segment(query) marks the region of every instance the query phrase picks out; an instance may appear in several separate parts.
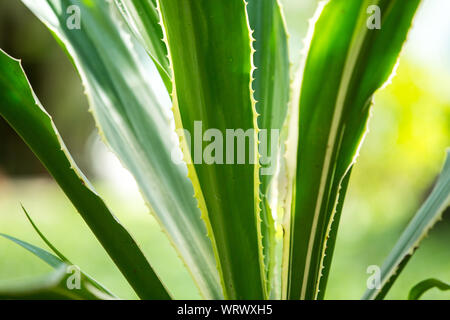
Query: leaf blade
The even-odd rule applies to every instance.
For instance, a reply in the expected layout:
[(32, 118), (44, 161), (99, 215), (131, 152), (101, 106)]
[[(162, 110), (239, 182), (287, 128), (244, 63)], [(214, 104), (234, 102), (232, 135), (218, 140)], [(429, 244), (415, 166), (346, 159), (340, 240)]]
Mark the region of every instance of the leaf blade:
[(0, 232), (0, 236), (10, 240), (15, 243), (32, 253), (43, 261), (45, 262), (52, 267), (56, 269), (57, 268), (64, 264), (64, 261), (62, 260), (58, 257), (48, 252), (47, 251), (35, 246), (11, 236), (1, 233)]
[[(76, 294), (72, 293), (65, 284), (70, 275), (67, 275), (70, 262), (68, 264), (64, 261), (43, 249), (8, 235), (0, 233), (1, 236), (13, 242), (32, 253), (43, 261), (50, 265), (56, 271), (36, 283), (23, 286), (8, 288), (0, 288), (0, 298), (5, 299), (17, 299), (46, 298), (45, 294), (49, 294), (49, 298), (58, 298), (56, 297), (71, 299), (103, 299), (115, 299), (117, 298), (96, 281), (80, 271), (80, 288)], [(50, 296), (55, 293), (54, 297)]]
[[(300, 97), (299, 138), (300, 144), (297, 155), (296, 187), (290, 226), (290, 242), (292, 247), (288, 260), (287, 290), (289, 299), (317, 299), (324, 260), (323, 256), (330, 230), (330, 223), (335, 215), (336, 203), (341, 184), (354, 162), (365, 134), (373, 94), (388, 81), (394, 67), (410, 26), (412, 19), (420, 1), (387, 1), (383, 0), (347, 1), (337, 0), (326, 3), (316, 25), (305, 67)], [(369, 30), (366, 24), (368, 5), (378, 5), (381, 9), (383, 23), (381, 29)]]
[[(189, 1), (178, 2), (161, 0), (158, 4), (164, 27), (174, 79), (173, 103), (177, 128), (186, 130), (191, 136), (200, 131), (214, 129), (216, 134), (209, 141), (218, 136), (225, 137), (227, 130), (240, 130), (249, 134), (250, 147), (256, 149), (256, 132), (257, 126), (255, 105), (250, 92), (252, 65), (252, 51), (245, 5), (242, 0), (220, 1)], [(225, 297), (232, 299), (261, 299), (265, 297), (264, 272), (260, 227), (258, 186), (259, 172), (256, 159), (252, 159), (253, 163), (236, 164), (235, 159), (237, 147), (232, 145), (233, 154), (226, 152), (234, 157), (225, 165), (224, 152), (219, 160), (212, 159), (210, 164), (203, 162), (203, 148), (207, 144), (201, 141), (198, 149), (187, 150), (187, 140), (185, 136), (182, 142), (191, 178), (202, 213), (215, 249)]]
[(47, 169), (57, 182), (78, 211), (119, 269), (141, 298), (157, 298), (166, 299), (170, 297), (163, 285), (131, 236), (113, 215), (80, 170), (73, 161), (49, 115), (45, 111), (32, 90), (19, 61), (12, 58), (0, 49), (0, 63), (3, 71), (0, 77), (0, 97), (2, 101), (0, 108), (0, 114), (21, 137)]
[(116, 3), (125, 19), (133, 32), (141, 42), (153, 60), (166, 87), (169, 92), (172, 90), (169, 63), (167, 56), (167, 48), (162, 40), (163, 34), (159, 21), (159, 16), (156, 7), (156, 0), (115, 0)]
[(270, 187), (278, 165), (277, 161), (280, 151), (280, 131), (286, 118), (289, 95), (290, 78), (289, 73), (290, 66), (288, 54), (287, 32), (280, 5), (277, 0), (249, 0), (246, 8), (254, 40), (253, 45), (255, 52), (253, 58), (255, 67), (252, 85), (256, 102), (256, 110), (259, 115), (258, 120), (258, 127), (261, 131), (259, 139), (260, 143), (259, 151), (261, 158), (260, 179), (261, 183), (259, 189), (261, 200), (261, 228), (268, 295), (274, 278), (275, 260), (275, 223), (270, 205), (271, 198)]
[(363, 296), (363, 299), (383, 299), (415, 251), (418, 247), (420, 242), (440, 217), (445, 209), (450, 206), (450, 150), (449, 148), (443, 168), (439, 176), (438, 180), (431, 193), (414, 216), (403, 232), (381, 267), (381, 283), (379, 288), (367, 289)]
[[(22, 209), (33, 228), (42, 240), (61, 261), (69, 265), (73, 265), (73, 263), (60, 252), (45, 236), (40, 230), (35, 223), (23, 205), (21, 205)], [(87, 281), (89, 281), (91, 285), (95, 287), (95, 288), (112, 297), (116, 296), (94, 279), (88, 275), (83, 272), (83, 276), (86, 277)]]
[[(206, 229), (195, 200), (192, 185), (187, 177), (185, 164), (175, 163), (172, 155), (177, 149), (173, 136), (168, 108), (171, 103), (166, 90), (151, 59), (141, 44), (122, 27), (125, 23), (113, 2), (104, 1), (89, 2), (74, 0), (22, 0), (38, 18), (63, 42), (76, 65), (87, 93), (89, 104), (101, 136), (105, 142), (119, 158), (124, 166), (132, 173), (150, 210), (167, 235), (182, 259), (203, 296), (207, 298), (216, 299), (223, 298), (211, 244), (206, 234)], [(81, 8), (81, 30), (68, 30), (65, 26), (65, 8), (74, 4)]]
[(418, 300), (425, 292), (434, 288), (436, 288), (442, 291), (450, 290), (450, 284), (444, 282), (437, 279), (432, 278), (421, 281), (412, 288), (411, 289), (408, 296), (408, 300)]
[(0, 299), (15, 300), (97, 300), (111, 300), (111, 297), (98, 290), (94, 287), (82, 277), (80, 281), (80, 288), (69, 289), (67, 283), (70, 279), (71, 275), (67, 273), (68, 266), (64, 263), (63, 263), (51, 273), (44, 277), (25, 285), (18, 285), (7, 288), (0, 288)]

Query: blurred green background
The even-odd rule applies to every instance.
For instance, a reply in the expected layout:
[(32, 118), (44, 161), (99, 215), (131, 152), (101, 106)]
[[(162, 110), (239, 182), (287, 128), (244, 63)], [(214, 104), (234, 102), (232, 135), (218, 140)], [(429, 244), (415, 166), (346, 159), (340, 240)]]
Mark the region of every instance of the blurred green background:
[[(442, 165), (446, 148), (450, 143), (450, 23), (448, 17), (450, 2), (446, 0), (424, 0), (417, 16), (402, 57), (396, 76), (386, 89), (376, 94), (369, 132), (354, 170), (345, 204), (327, 295), (327, 299), (359, 299), (365, 290), (368, 265), (380, 265), (405, 226), (428, 193)], [(123, 224), (131, 231), (162, 278), (177, 298), (191, 299), (199, 296), (187, 272), (158, 226), (147, 210), (131, 177), (99, 141), (88, 108), (79, 77), (68, 59), (47, 30), (18, 0), (0, 0), (0, 47), (16, 58), (21, 58), (33, 86), (40, 100), (53, 117), (74, 158), (94, 183)], [(25, 206), (43, 232), (61, 251), (84, 270), (123, 298), (136, 297), (64, 195), (28, 149), (4, 121), (0, 119), (0, 233), (6, 233), (45, 248), (20, 210), (20, 202)], [(410, 288), (416, 283), (432, 276), (450, 283), (450, 212), (445, 212), (443, 220), (432, 230), (395, 284), (387, 298), (405, 299)], [(50, 271), (50, 267), (16, 245), (4, 239), (0, 239), (0, 286), (26, 282)], [(300, 64), (304, 37), (317, 4), (315, 0), (282, 0), (290, 36), (291, 59), (295, 67)], [(424, 299), (450, 299), (450, 293), (434, 289), (425, 295)]]

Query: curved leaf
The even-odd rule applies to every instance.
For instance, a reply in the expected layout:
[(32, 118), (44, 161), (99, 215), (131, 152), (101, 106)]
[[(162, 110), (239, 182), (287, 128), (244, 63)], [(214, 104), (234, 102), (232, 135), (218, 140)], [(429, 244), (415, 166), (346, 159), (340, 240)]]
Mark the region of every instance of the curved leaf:
[(261, 216), (262, 222), (261, 228), (268, 290), (270, 292), (275, 266), (275, 224), (270, 206), (271, 196), (270, 192), (271, 182), (275, 174), (280, 150), (280, 132), (286, 117), (289, 96), (290, 80), (289, 72), (290, 68), (288, 52), (287, 33), (280, 6), (277, 0), (248, 0), (247, 10), (250, 26), (253, 31), (252, 35), (255, 40), (253, 44), (255, 51), (253, 58), (256, 69), (253, 73), (253, 81), (252, 85), (256, 102), (256, 110), (259, 115), (258, 120), (258, 127), (263, 131), (259, 138), (261, 142), (260, 147), (261, 162), (260, 177)]
[(383, 299), (415, 251), (418, 247), (420, 242), (426, 235), (432, 227), (441, 217), (444, 210), (450, 206), (450, 148), (447, 152), (447, 157), (443, 168), (436, 184), (431, 193), (407, 226), (381, 267), (381, 282), (379, 288), (368, 289), (364, 294), (363, 299)]
[(347, 190), (352, 168), (351, 167), (349, 171), (345, 176), (341, 184), (337, 200), (336, 210), (332, 221), (330, 221), (330, 230), (326, 244), (326, 254), (323, 259), (322, 279), (320, 279), (317, 299), (323, 300), (325, 296), (327, 282), (330, 273), (332, 260), (334, 255), (334, 250), (337, 239), (337, 236), (339, 228), (339, 224), (344, 204), (344, 201)]
[(142, 43), (153, 60), (169, 93), (172, 90), (171, 85), (169, 62), (167, 56), (167, 49), (163, 40), (163, 32), (159, 23), (159, 16), (156, 7), (156, 0), (115, 0), (122, 14), (133, 32)]
[(0, 236), (10, 240), (24, 248), (38, 257), (56, 270), (48, 276), (41, 280), (34, 283), (12, 288), (0, 288), (0, 299), (61, 299), (99, 299), (104, 300), (115, 299), (115, 297), (94, 280), (80, 271), (80, 288), (73, 291), (68, 288), (67, 283), (73, 271), (68, 264), (52, 254), (38, 247), (5, 234), (0, 234)]
[(63, 142), (51, 118), (43, 108), (32, 90), (19, 61), (15, 60), (0, 50), (0, 64), (2, 71), (0, 75), (0, 114), (22, 138), (51, 174), (73, 204), (99, 241), (138, 295), (145, 299), (166, 299), (170, 297), (163, 285), (131, 236), (110, 211), (80, 170), (74, 162)]
[(35, 246), (11, 236), (1, 233), (0, 232), (0, 236), (1, 236), (12, 241), (35, 255), (52, 267), (56, 269), (57, 268), (64, 264), (64, 261), (54, 255), (50, 253), (45, 250)]
[[(182, 144), (191, 179), (217, 255), (219, 272), (223, 280), (225, 298), (236, 299), (261, 299), (265, 297), (265, 277), (262, 250), (259, 187), (259, 169), (256, 149), (257, 129), (255, 102), (251, 94), (252, 60), (253, 52), (244, 0), (213, 1), (207, 0), (189, 0), (183, 1), (159, 0), (159, 5), (174, 77), (173, 106), (177, 128), (185, 130)], [(239, 134), (246, 145), (240, 148), (236, 142), (235, 133)]]
[[(123, 28), (125, 24), (114, 3), (109, 1), (65, 0), (22, 0), (36, 16), (52, 30), (64, 44), (74, 61), (83, 81), (94, 117), (100, 130), (100, 134), (126, 167), (133, 175), (151, 211), (164, 230), (182, 258), (204, 297), (219, 299), (223, 297), (210, 240), (206, 234), (206, 229), (193, 195), (192, 183), (188, 180), (185, 164), (176, 164), (172, 159), (172, 153), (178, 150), (175, 133), (170, 125), (169, 107), (171, 102), (152, 60), (138, 41)], [(66, 25), (66, 9), (71, 5), (78, 5), (81, 13), (81, 25), (79, 30), (69, 30)]]
[(432, 278), (430, 279), (424, 280), (414, 286), (410, 291), (408, 296), (408, 300), (417, 300), (427, 291), (431, 289), (436, 288), (442, 291), (450, 290), (450, 284), (441, 281), (437, 279)]
[[(68, 259), (49, 241), (39, 229), (34, 222), (31, 217), (26, 210), (22, 204), (22, 209), (33, 228), (39, 236), (50, 249), (56, 254), (59, 259), (65, 263), (69, 265), (75, 265)], [(83, 273), (83, 276), (87, 278), (91, 283), (91, 284), (99, 290), (112, 297), (116, 296), (115, 295), (111, 293), (111, 292), (98, 282), (87, 274)]]
[[(289, 235), (290, 250), (288, 261), (284, 262), (289, 266), (286, 282), (287, 299), (317, 299), (319, 291), (319, 281), (324, 267), (328, 269), (330, 260), (323, 260), (342, 182), (353, 164), (365, 134), (373, 93), (387, 82), (396, 63), (420, 0), (402, 1), (380, 0), (336, 0), (327, 2), (316, 24), (304, 70), (299, 105), (299, 146), (297, 156), (297, 167)], [(381, 11), (381, 29), (369, 29), (367, 21), (371, 16), (366, 12), (370, 5), (377, 5)]]
[(50, 249), (64, 262), (71, 264), (69, 260), (55, 247), (50, 242), (39, 229), (29, 215), (25, 208), (21, 204), (22, 209), (33, 228), (39, 236)]
[(68, 282), (71, 282), (71, 273), (67, 273), (68, 267), (66, 264), (62, 263), (53, 272), (39, 280), (23, 285), (16, 286), (8, 288), (0, 288), (0, 299), (17, 300), (108, 300), (112, 298), (99, 291), (82, 277), (80, 280), (80, 287), (78, 288), (69, 289)]

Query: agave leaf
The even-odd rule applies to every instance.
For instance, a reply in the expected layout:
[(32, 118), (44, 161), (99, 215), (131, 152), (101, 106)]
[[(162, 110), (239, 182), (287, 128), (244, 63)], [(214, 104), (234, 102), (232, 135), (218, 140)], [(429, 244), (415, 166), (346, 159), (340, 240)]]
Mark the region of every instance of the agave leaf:
[(67, 271), (69, 266), (62, 262), (61, 262), (52, 273), (34, 282), (7, 288), (0, 288), (0, 299), (39, 300), (110, 300), (111, 297), (98, 290), (98, 289), (92, 286), (90, 282), (86, 282), (83, 276), (81, 276), (79, 288), (69, 289), (68, 283), (72, 281), (71, 279), (72, 273)]
[(14, 237), (1, 233), (0, 232), (0, 236), (1, 236), (12, 241), (35, 255), (52, 267), (56, 269), (57, 268), (64, 264), (64, 261), (62, 260), (58, 257), (50, 253), (45, 250), (28, 243), (20, 240)]
[(71, 264), (69, 260), (49, 241), (39, 229), (34, 222), (22, 204), (22, 209), (33, 228), (39, 236), (50, 249), (58, 256), (61, 261)]
[(422, 281), (415, 285), (410, 291), (408, 296), (408, 300), (417, 300), (427, 291), (431, 289), (436, 288), (442, 291), (450, 290), (450, 284), (444, 282), (437, 279), (431, 278)]
[(0, 75), (0, 114), (22, 138), (56, 180), (117, 266), (140, 297), (150, 299), (166, 299), (170, 297), (163, 285), (131, 236), (110, 211), (80, 170), (76, 165), (64, 144), (51, 118), (45, 111), (32, 90), (19, 61), (12, 58), (0, 49), (0, 64), (2, 71)]
[(319, 283), (319, 290), (318, 294), (317, 299), (321, 300), (325, 298), (326, 287), (331, 268), (331, 263), (333, 258), (334, 250), (337, 238), (337, 234), (339, 229), (339, 224), (344, 204), (344, 201), (348, 186), (351, 174), (352, 167), (349, 171), (345, 176), (341, 184), (339, 193), (337, 201), (335, 213), (332, 221), (330, 221), (331, 226), (330, 231), (328, 235), (328, 239), (326, 243), (326, 254), (323, 258), (323, 263), (324, 267), (322, 273), (322, 277)]
[[(45, 236), (40, 230), (34, 222), (29, 214), (26, 210), (22, 204), (22, 209), (33, 228), (39, 236), (44, 242), (56, 255), (61, 261), (69, 265), (75, 265), (61, 253)], [(116, 296), (113, 294), (107, 289), (106, 288), (91, 277), (83, 272), (83, 276), (95, 287), (99, 290), (112, 297)], [(20, 244), (23, 246), (24, 243)]]
[(122, 14), (133, 32), (143, 45), (153, 60), (169, 92), (172, 90), (171, 85), (169, 62), (167, 56), (167, 49), (162, 39), (163, 37), (163, 32), (159, 23), (159, 16), (156, 7), (156, 0), (115, 0), (116, 3)]
[(450, 206), (450, 148), (447, 152), (447, 157), (444, 166), (436, 183), (431, 193), (407, 226), (381, 267), (381, 273), (380, 286), (366, 290), (363, 299), (383, 299), (415, 251), (418, 247), (420, 242), (426, 235), (432, 227), (441, 217), (444, 210)]
[[(113, 299), (117, 298), (96, 281), (80, 271), (80, 289), (71, 294), (66, 284), (66, 282), (74, 270), (68, 269), (73, 264), (67, 261), (65, 261), (42, 249), (33, 245), (8, 235), (0, 233), (1, 236), (12, 241), (35, 255), (55, 269), (57, 270), (44, 280), (38, 281), (37, 284), (29, 284), (25, 286), (17, 288), (0, 288), (0, 298), (7, 299), (15, 298), (20, 299), (28, 297), (34, 297), (39, 298), (38, 294), (53, 291), (61, 291), (61, 295), (69, 299), (75, 299), (78, 297), (84, 299)], [(55, 286), (60, 289), (52, 288)]]
[[(338, 223), (334, 218), (336, 210), (337, 200), (343, 201), (343, 197), (339, 195), (342, 183), (354, 162), (365, 133), (373, 94), (388, 81), (396, 63), (420, 0), (402, 1), (378, 0), (334, 0), (326, 3), (320, 16), (316, 23), (302, 78), (302, 83), (299, 106), (299, 138), (300, 143), (297, 154), (297, 164), (292, 209), (290, 218), (289, 251), (284, 257), (287, 270), (285, 282), (286, 298), (291, 299), (314, 299), (318, 298), (320, 280), (323, 268), (329, 268), (331, 260), (324, 260), (325, 249), (329, 255), (331, 248), (327, 246), (327, 240), (330, 235), (330, 228)], [(367, 22), (370, 16), (366, 11), (370, 5), (377, 5), (381, 11), (381, 29), (369, 29)], [(326, 284), (322, 284), (323, 291)]]
[[(145, 199), (156, 219), (161, 225), (183, 260), (204, 297), (219, 299), (223, 297), (210, 240), (206, 234), (206, 229), (196, 202), (192, 185), (188, 178), (185, 163), (178, 164), (172, 160), (172, 153), (178, 150), (175, 134), (170, 126), (170, 99), (151, 58), (137, 40), (129, 34), (125, 24), (114, 3), (106, 1), (54, 0), (22, 0), (36, 16), (52, 30), (64, 45), (71, 56), (82, 78), (94, 117), (100, 130), (100, 134), (135, 178)], [(66, 9), (71, 5), (79, 6), (81, 13), (81, 28), (77, 30), (69, 30), (66, 26)]]
[[(252, 65), (253, 52), (245, 4), (242, 0), (215, 1), (203, 0), (190, 0), (182, 1), (162, 0), (157, 2), (162, 18), (173, 74), (173, 108), (177, 128), (185, 130), (181, 141), (193, 186), (217, 256), (219, 273), (222, 277), (225, 297), (232, 299), (261, 299), (266, 297), (264, 280), (265, 276), (262, 249), (259, 186), (259, 169), (257, 152), (251, 152), (256, 150), (257, 130), (257, 119), (254, 100), (251, 93)], [(239, 148), (231, 130), (241, 130), (241, 138), (246, 132), (245, 148)]]
[(290, 78), (289, 73), (290, 66), (288, 54), (287, 33), (280, 5), (277, 0), (248, 0), (247, 13), (249, 18), (250, 26), (253, 31), (252, 35), (255, 40), (253, 44), (255, 51), (253, 58), (256, 69), (253, 73), (254, 80), (252, 85), (256, 102), (256, 110), (259, 115), (258, 120), (258, 126), (262, 130), (259, 138), (261, 142), (260, 147), (261, 162), (260, 177), (261, 216), (262, 222), (261, 229), (262, 235), (268, 294), (271, 289), (274, 278), (276, 252), (275, 251), (275, 223), (272, 215), (270, 191), (271, 183), (276, 171), (278, 158), (280, 151), (280, 132), (286, 117), (289, 95)]
[(289, 254), (290, 226), (289, 227), (292, 208), (292, 201), (294, 194), (295, 177), (297, 161), (298, 135), (299, 96), (300, 96), (299, 88), (301, 83), (301, 72), (297, 71), (291, 83), (291, 89), (290, 100), (288, 106), (288, 114), (284, 125), (281, 132), (282, 140), (284, 142), (281, 146), (280, 169), (277, 177), (278, 191), (278, 222), (281, 226), (283, 236), (281, 240), (281, 257), (277, 258), (280, 260), (280, 274), (277, 280), (280, 283), (279, 288), (281, 295), (281, 299), (286, 299), (286, 294), (288, 265), (286, 262)]

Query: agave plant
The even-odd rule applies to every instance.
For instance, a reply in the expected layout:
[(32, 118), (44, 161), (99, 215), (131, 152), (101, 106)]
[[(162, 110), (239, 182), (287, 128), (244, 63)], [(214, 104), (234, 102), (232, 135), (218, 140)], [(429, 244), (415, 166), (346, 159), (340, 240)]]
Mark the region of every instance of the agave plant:
[[(374, 93), (389, 82), (420, 0), (333, 0), (321, 3), (311, 23), (303, 61), (295, 71), (288, 58), (288, 37), (281, 7), (277, 0), (128, 0), (103, 1), (81, 0), (21, 0), (46, 25), (72, 60), (80, 75), (100, 136), (133, 175), (150, 210), (179, 254), (203, 297), (207, 299), (324, 299), (338, 227), (350, 174), (366, 132)], [(143, 299), (169, 299), (173, 296), (159, 278), (133, 238), (120, 223), (72, 159), (54, 124), (33, 92), (19, 62), (2, 51), (0, 55), (0, 115), (15, 129), (52, 175), (139, 297)], [(367, 299), (383, 298), (424, 236), (450, 203), (450, 160), (447, 161), (433, 191), (407, 227), (381, 268), (380, 283), (364, 293)], [(54, 254), (9, 236), (3, 235), (34, 253), (55, 268), (55, 272), (32, 287), (3, 290), (0, 295), (5, 298), (111, 299), (117, 297), (82, 271), (80, 290), (68, 289), (66, 268), (73, 264), (47, 240), (27, 214), (30, 222)], [(446, 288), (443, 283), (433, 279), (416, 286), (411, 296), (417, 297), (430, 287)], [(229, 133), (245, 133), (240, 141), (231, 140), (231, 145), (221, 157), (219, 148)], [(369, 7), (379, 14), (379, 26), (372, 27)], [(192, 141), (198, 130), (204, 135), (199, 144)], [(183, 159), (176, 161), (176, 151), (182, 151)]]

